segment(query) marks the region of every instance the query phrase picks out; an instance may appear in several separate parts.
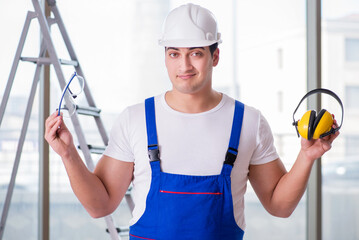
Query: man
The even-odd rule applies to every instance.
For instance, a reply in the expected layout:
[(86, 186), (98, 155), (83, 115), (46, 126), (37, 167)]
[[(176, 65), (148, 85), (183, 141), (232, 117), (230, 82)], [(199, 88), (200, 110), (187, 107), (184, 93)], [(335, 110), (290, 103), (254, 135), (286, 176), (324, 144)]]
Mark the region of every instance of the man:
[(75, 147), (70, 133), (60, 117), (55, 113), (47, 119), (45, 137), (51, 146), (62, 158), (75, 194), (92, 217), (101, 217), (112, 213), (118, 206), (131, 182), (133, 186), (132, 195), (135, 205), (130, 225), (130, 239), (242, 239), (245, 225), (244, 214), (244, 195), (248, 178), (265, 209), (274, 216), (287, 217), (293, 212), (305, 191), (311, 168), (315, 160), (329, 150), (334, 139), (338, 136), (338, 132), (322, 139), (308, 141), (302, 138), (300, 152), (291, 170), (287, 172), (277, 154), (273, 142), (273, 137), (267, 122), (259, 111), (212, 89), (212, 71), (219, 61), (219, 50), (217, 46), (221, 41), (216, 21), (212, 13), (198, 5), (188, 4), (174, 9), (166, 19), (160, 45), (165, 47), (165, 63), (172, 86), (171, 90), (153, 98), (149, 98), (143, 103), (128, 107), (119, 117), (112, 128), (109, 144), (93, 173), (86, 168)]

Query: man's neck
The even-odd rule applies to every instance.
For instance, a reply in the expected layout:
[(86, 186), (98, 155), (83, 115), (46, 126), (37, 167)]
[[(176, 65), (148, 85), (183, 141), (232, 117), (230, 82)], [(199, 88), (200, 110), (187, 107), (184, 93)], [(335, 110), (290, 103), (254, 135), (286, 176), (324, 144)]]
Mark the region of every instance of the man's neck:
[(219, 104), (222, 98), (222, 94), (212, 89), (209, 93), (205, 94), (188, 94), (177, 92), (179, 91), (172, 90), (166, 93), (165, 98), (168, 105), (173, 109), (180, 112), (189, 113), (199, 113), (203, 112), (208, 111), (213, 108)]

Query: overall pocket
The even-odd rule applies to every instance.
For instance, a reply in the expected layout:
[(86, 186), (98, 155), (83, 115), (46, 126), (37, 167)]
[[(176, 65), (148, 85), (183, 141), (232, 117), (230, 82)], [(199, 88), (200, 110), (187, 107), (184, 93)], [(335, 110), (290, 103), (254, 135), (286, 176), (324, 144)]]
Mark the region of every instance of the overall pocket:
[[(221, 229), (224, 201), (226, 194), (224, 191), (224, 179), (221, 175), (201, 176), (181, 175), (161, 172), (160, 177), (160, 182), (158, 190), (158, 198), (159, 218), (160, 226), (164, 227), (170, 235), (167, 239), (214, 239), (209, 236)], [(180, 236), (183, 238), (178, 238)]]

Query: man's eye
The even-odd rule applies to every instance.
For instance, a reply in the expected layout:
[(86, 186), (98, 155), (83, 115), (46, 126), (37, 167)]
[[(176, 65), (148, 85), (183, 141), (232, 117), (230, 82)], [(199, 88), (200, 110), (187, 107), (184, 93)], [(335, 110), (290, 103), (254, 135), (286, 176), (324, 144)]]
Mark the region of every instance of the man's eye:
[(169, 56), (172, 57), (176, 57), (177, 55), (177, 53), (169, 53)]
[(192, 53), (192, 56), (202, 56), (202, 53), (200, 52), (196, 52)]

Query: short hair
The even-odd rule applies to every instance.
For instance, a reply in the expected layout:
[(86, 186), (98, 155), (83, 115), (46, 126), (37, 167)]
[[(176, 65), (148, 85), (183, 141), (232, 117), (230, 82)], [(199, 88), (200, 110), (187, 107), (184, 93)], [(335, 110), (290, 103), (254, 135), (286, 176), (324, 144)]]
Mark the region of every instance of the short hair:
[(209, 46), (209, 49), (212, 56), (213, 57), (214, 52), (218, 47), (218, 42), (215, 43)]

